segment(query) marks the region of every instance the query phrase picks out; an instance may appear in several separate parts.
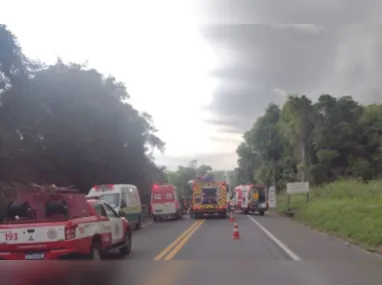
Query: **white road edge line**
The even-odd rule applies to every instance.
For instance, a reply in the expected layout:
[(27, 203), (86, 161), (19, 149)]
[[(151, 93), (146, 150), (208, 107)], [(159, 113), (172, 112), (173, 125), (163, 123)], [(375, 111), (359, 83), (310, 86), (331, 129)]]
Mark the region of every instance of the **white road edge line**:
[(301, 261), (301, 258), (297, 255), (284, 244), (278, 239), (262, 225), (251, 216), (249, 215), (247, 215), (252, 222), (257, 226), (274, 242), (292, 259), (296, 261)]

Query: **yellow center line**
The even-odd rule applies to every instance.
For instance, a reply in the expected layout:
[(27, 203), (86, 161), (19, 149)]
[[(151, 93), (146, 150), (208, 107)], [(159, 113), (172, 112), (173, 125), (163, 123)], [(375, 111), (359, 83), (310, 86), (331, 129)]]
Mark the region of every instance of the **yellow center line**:
[(173, 259), (178, 252), (180, 251), (189, 240), (194, 233), (198, 230), (204, 222), (204, 220), (203, 220), (193, 228), (175, 247), (163, 260), (167, 261)]
[(199, 220), (195, 222), (187, 229), (176, 239), (154, 258), (155, 261), (162, 260), (169, 261), (170, 263), (167, 262), (163, 263), (155, 263), (159, 265), (154, 267), (149, 273), (146, 279), (144, 280), (143, 285), (174, 285), (180, 283), (179, 281), (183, 278), (190, 267), (191, 263), (184, 261), (171, 261), (175, 256), (184, 246), (188, 242), (191, 237), (201, 226), (206, 220)]
[(160, 263), (150, 270), (147, 275), (142, 285), (170, 285), (181, 284), (181, 280), (185, 275), (188, 270), (189, 270), (191, 263), (186, 261), (170, 261), (170, 263)]
[(203, 220), (199, 220), (195, 222), (186, 230), (175, 240), (161, 252), (154, 258), (155, 261), (162, 260), (166, 254), (168, 254), (183, 238), (187, 237), (188, 234), (193, 231), (194, 228), (198, 227), (198, 225), (200, 225), (205, 221)]

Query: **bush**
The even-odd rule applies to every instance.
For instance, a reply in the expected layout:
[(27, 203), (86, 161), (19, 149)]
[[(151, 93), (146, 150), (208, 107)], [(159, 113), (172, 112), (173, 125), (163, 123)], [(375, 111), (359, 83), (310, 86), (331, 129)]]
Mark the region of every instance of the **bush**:
[[(382, 244), (382, 204), (382, 181), (373, 181), (369, 183), (364, 183), (353, 180), (340, 180), (317, 188), (311, 189), (310, 198), (310, 202), (306, 204), (306, 196), (302, 194), (291, 196), (291, 206), (295, 213), (295, 219), (304, 224), (322, 231), (330, 233), (354, 243), (362, 245), (369, 250), (377, 250)], [(278, 211), (285, 211), (287, 208), (287, 196), (285, 192), (278, 197)]]

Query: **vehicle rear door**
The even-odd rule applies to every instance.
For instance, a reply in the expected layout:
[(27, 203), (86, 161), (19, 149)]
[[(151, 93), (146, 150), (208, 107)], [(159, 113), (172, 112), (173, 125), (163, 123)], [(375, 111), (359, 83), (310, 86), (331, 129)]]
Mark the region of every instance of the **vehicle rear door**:
[(244, 188), (243, 186), (242, 194), (243, 192), (242, 208), (246, 208), (248, 207), (249, 199), (249, 189), (245, 186)]
[(11, 225), (5, 225), (0, 228), (0, 244), (28, 244), (43, 243), (56, 242), (65, 239), (65, 226), (66, 222), (54, 222), (48, 223), (31, 224)]
[(160, 214), (158, 215), (165, 214), (173, 214), (176, 212), (175, 199), (174, 192), (172, 191), (164, 191), (162, 192), (158, 192), (153, 194), (153, 208), (154, 214)]
[(168, 191), (170, 192), (165, 192), (164, 195), (166, 211), (171, 214), (176, 212), (176, 195), (175, 191)]
[(252, 188), (251, 194), (252, 202), (254, 203), (258, 203), (259, 197), (258, 189), (254, 188)]
[(15, 225), (3, 225), (0, 229), (0, 252), (25, 252), (24, 260), (44, 260), (44, 251), (51, 249), (58, 249), (57, 241), (65, 240), (65, 226), (66, 222), (60, 222), (56, 223), (50, 223)]
[(237, 188), (236, 190), (235, 188), (235, 194), (234, 199), (235, 207), (237, 208), (241, 208), (242, 204), (242, 190), (241, 188)]
[(106, 203), (103, 203), (108, 217), (110, 219), (112, 236), (112, 244), (114, 244), (118, 243), (122, 240), (124, 235), (123, 230), (123, 224), (122, 220), (111, 206)]

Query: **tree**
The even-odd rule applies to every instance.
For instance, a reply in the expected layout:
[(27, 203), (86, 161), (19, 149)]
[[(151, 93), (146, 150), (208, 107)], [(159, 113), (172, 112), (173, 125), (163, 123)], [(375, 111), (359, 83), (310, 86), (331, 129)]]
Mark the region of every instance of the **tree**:
[[(167, 179), (168, 183), (174, 185), (178, 191), (181, 196), (190, 196), (191, 194), (190, 190), (188, 187), (188, 182), (194, 179), (199, 176), (203, 176), (205, 174), (209, 172), (215, 173), (211, 166), (203, 164), (199, 166), (197, 160), (192, 160), (185, 166), (178, 166), (177, 171), (167, 171)], [(217, 173), (221, 176), (221, 173)]]
[[(346, 174), (349, 163), (350, 156), (354, 156), (358, 157), (363, 155), (362, 150), (363, 146), (359, 131), (359, 124), (363, 112), (363, 108), (349, 96), (342, 97), (337, 99), (329, 95), (322, 95), (315, 105), (316, 113), (315, 128), (313, 134), (313, 142), (315, 146), (316, 152), (329, 151), (335, 151), (335, 155), (330, 155), (330, 162), (331, 166), (327, 174), (330, 179)], [(326, 159), (329, 157), (326, 154)]]
[[(250, 183), (253, 181), (255, 174), (255, 169), (258, 169), (261, 165), (262, 161), (260, 155), (256, 151), (251, 149), (250, 142), (245, 141), (240, 144), (236, 151), (239, 158), (238, 163), (239, 167), (236, 170), (237, 179), (239, 184), (243, 184)], [(244, 135), (244, 137), (249, 137)]]
[(19, 45), (15, 36), (9, 31), (5, 25), (0, 24), (0, 94), (11, 87), (17, 80), (20, 76), (25, 75), (29, 66), (29, 63), (26, 57), (22, 54), (21, 49)]
[(155, 165), (152, 156), (154, 150), (164, 151), (165, 144), (156, 134), (156, 129), (150, 115), (146, 113), (141, 114), (128, 103), (129, 96), (123, 83), (119, 82), (113, 77), (105, 77), (96, 70), (88, 68), (86, 65), (66, 64), (59, 60), (53, 65), (49, 66), (32, 64), (22, 53), (16, 39), (4, 26), (0, 25), (0, 85), (1, 96), (0, 113), (1, 122), (0, 129), (0, 181), (17, 181), (25, 183), (52, 183), (60, 185), (73, 185), (86, 193), (94, 184), (113, 183), (130, 183), (139, 186), (142, 195), (148, 194), (154, 181), (165, 180), (164, 168)]
[(283, 152), (282, 139), (281, 141), (278, 125), (280, 114), (280, 110), (278, 106), (274, 104), (270, 104), (267, 108), (264, 115), (258, 118), (251, 129), (244, 134), (244, 143), (238, 146), (237, 153), (239, 157), (238, 163), (239, 165), (239, 173), (244, 173), (244, 183), (252, 183), (255, 178), (264, 182), (269, 185), (274, 183), (279, 180), (280, 172), (280, 164)]
[[(235, 171), (239, 180), (248, 183), (250, 179), (250, 173), (255, 172), (257, 178), (267, 184), (274, 184), (280, 188), (285, 187), (285, 183), (298, 180), (298, 176), (303, 177), (314, 184), (321, 184), (333, 180), (340, 176), (350, 176), (369, 180), (382, 175), (382, 105), (375, 104), (366, 106), (362, 106), (349, 96), (337, 98), (327, 94), (320, 96), (314, 105), (306, 96), (289, 96), (282, 108), (272, 104), (266, 109), (265, 114), (257, 119), (252, 128), (244, 134), (244, 141), (237, 147), (238, 161), (238, 167)], [(257, 156), (255, 164), (251, 162)]]
[(293, 155), (300, 163), (300, 177), (303, 181), (306, 175), (305, 174), (310, 164), (309, 153), (307, 154), (311, 149), (311, 135), (314, 125), (313, 123), (314, 109), (310, 100), (305, 96), (297, 97), (299, 96), (289, 96), (281, 111), (279, 124), (279, 128), (281, 135), (284, 139), (286, 144), (293, 150)]

